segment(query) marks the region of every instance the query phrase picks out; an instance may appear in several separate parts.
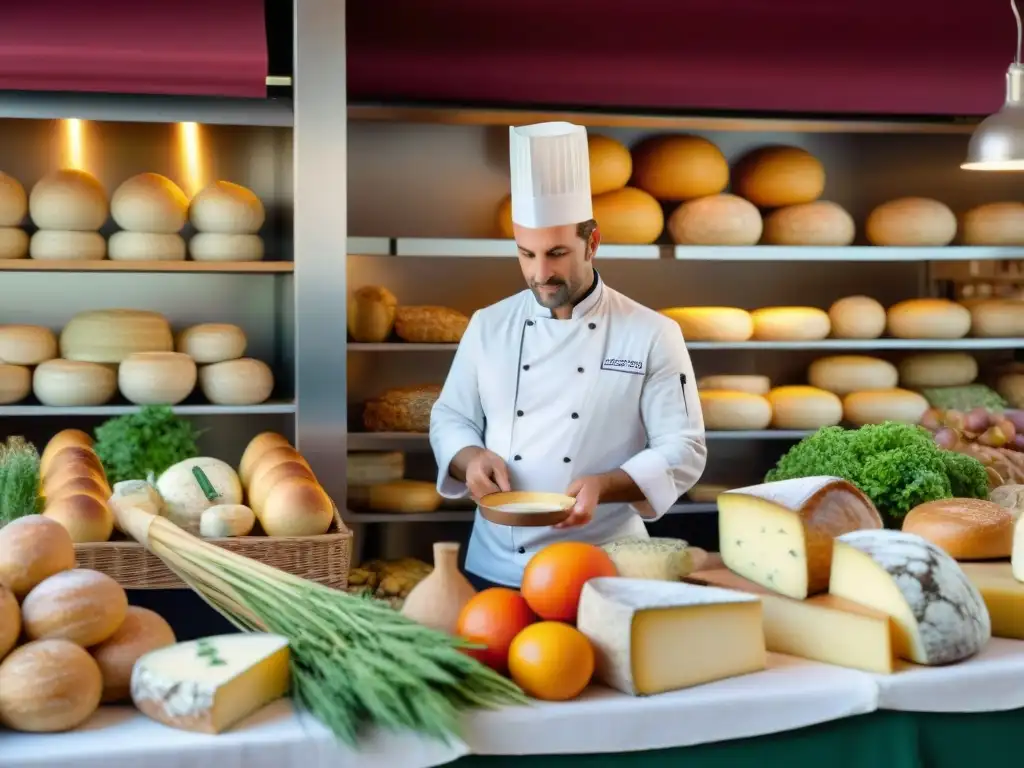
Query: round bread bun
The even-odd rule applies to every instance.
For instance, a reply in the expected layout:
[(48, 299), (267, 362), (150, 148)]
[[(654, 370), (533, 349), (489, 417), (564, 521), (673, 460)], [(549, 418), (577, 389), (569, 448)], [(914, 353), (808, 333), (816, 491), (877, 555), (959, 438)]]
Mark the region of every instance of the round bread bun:
[(333, 505), (329, 497), (320, 485), (308, 478), (290, 477), (279, 482), (270, 490), (258, 515), (263, 530), (270, 536), (312, 536), (325, 534), (330, 528), (333, 521)]
[(28, 207), (28, 199), (24, 188), (18, 180), (8, 174), (0, 172), (0, 227), (9, 228), (19, 227), (24, 220)]
[(94, 570), (77, 568), (58, 573), (39, 583), (26, 597), (22, 603), (22, 617), (25, 636), (30, 640), (47, 639), (65, 639), (87, 648), (102, 642), (112, 636), (123, 622), (128, 606), (127, 593), (111, 576)]
[(253, 471), (263, 456), (272, 449), (280, 447), (294, 449), (288, 439), (280, 434), (272, 432), (263, 432), (254, 437), (248, 444), (242, 456), (239, 466), (239, 476), (244, 486), (248, 488)]
[(40, 470), (41, 476), (45, 476), (50, 464), (58, 453), (65, 447), (75, 446), (91, 448), (93, 444), (93, 440), (89, 434), (81, 430), (73, 429), (67, 429), (59, 432), (48, 441), (41, 455), (40, 464)]
[(102, 677), (98, 664), (86, 650), (72, 642), (61, 639), (49, 639), (27, 643), (11, 652), (0, 666), (0, 722), (13, 729), (33, 733), (54, 733), (72, 730), (87, 721), (98, 709), (102, 692)]
[(0, 405), (17, 403), (27, 398), (31, 391), (32, 371), (27, 366), (11, 364), (0, 362)]
[(655, 136), (644, 140), (634, 148), (632, 153), (633, 169), (632, 184), (662, 201), (684, 201), (721, 193), (729, 184), (729, 168), (727, 160), (717, 146), (703, 137), (684, 134)]
[(885, 202), (871, 211), (865, 222), (865, 234), (870, 243), (877, 246), (928, 247), (948, 246), (956, 236), (958, 223), (954, 212), (942, 202), (928, 198), (908, 197)]
[(74, 544), (66, 529), (58, 523), (39, 515), (33, 514), (16, 519), (0, 528), (0, 582), (4, 583), (20, 601), (37, 585), (54, 574), (74, 568), (76, 563)]
[(1014, 517), (1011, 511), (992, 501), (966, 498), (951, 498), (924, 503), (912, 509), (905, 517), (902, 526), (904, 532), (916, 534), (936, 545), (956, 560), (981, 560), (1006, 558), (1010, 556), (1013, 542)]
[(632, 174), (633, 165), (631, 153), (625, 145), (613, 138), (599, 134), (590, 133), (587, 137), (588, 141), (591, 193), (594, 196), (617, 190), (626, 186)]
[(33, 366), (58, 357), (58, 339), (50, 328), (37, 325), (11, 324), (9, 325), (0, 325), (0, 362), (26, 366)]
[(29, 211), (32, 220), (40, 230), (95, 232), (102, 227), (108, 216), (108, 200), (106, 190), (96, 177), (82, 170), (62, 169), (46, 175), (34, 185), (29, 196)]
[(260, 481), (260, 477), (278, 465), (288, 462), (297, 462), (308, 467), (308, 463), (293, 446), (283, 446), (271, 447), (263, 453), (252, 467), (249, 476), (249, 488)]
[(90, 495), (102, 501), (109, 499), (111, 495), (111, 490), (106, 480), (95, 475), (81, 475), (74, 477), (70, 477), (59, 484), (52, 484), (52, 491), (46, 496), (47, 504), (69, 495), (82, 494)]
[(175, 634), (166, 620), (154, 611), (136, 606), (129, 606), (120, 628), (108, 639), (90, 650), (99, 666), (103, 677), (102, 703), (115, 703), (128, 700), (130, 696), (130, 683), (134, 664), (141, 656), (154, 650), (174, 644), (176, 640)]
[(836, 338), (855, 339), (872, 339), (881, 337), (885, 331), (887, 320), (886, 310), (882, 304), (873, 298), (859, 295), (841, 298), (832, 304), (828, 311), (832, 336)]
[(770, 209), (812, 203), (819, 199), (825, 188), (826, 175), (822, 163), (808, 151), (794, 146), (776, 145), (761, 147), (746, 154), (737, 162), (732, 172), (732, 191), (760, 208)]
[(297, 461), (285, 461), (274, 466), (258, 476), (251, 485), (248, 497), (251, 508), (257, 513), (262, 510), (265, 499), (271, 490), (279, 483), (289, 478), (300, 477), (315, 481), (315, 477), (306, 463)]
[(265, 220), (264, 206), (258, 197), (246, 187), (226, 181), (215, 181), (203, 189), (192, 199), (189, 210), (189, 218), (196, 230), (202, 233), (235, 234), (256, 234), (263, 225)]
[(0, 230), (0, 259), (8, 260), (27, 258), (29, 251), (29, 243), (30, 241), (28, 233), (23, 229), (14, 227), (2, 227)]
[(57, 521), (66, 528), (75, 543), (103, 542), (110, 540), (114, 527), (114, 517), (107, 502), (88, 492), (71, 493), (49, 500), (43, 512), (44, 517)]
[(189, 204), (188, 196), (170, 179), (157, 173), (142, 173), (125, 180), (115, 191), (111, 200), (111, 215), (120, 228), (130, 232), (160, 234), (174, 234), (180, 232), (186, 222)]

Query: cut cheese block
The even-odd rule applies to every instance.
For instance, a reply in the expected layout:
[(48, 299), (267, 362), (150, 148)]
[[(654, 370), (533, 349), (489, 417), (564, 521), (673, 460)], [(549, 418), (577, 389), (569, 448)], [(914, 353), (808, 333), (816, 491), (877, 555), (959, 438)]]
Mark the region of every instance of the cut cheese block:
[(1003, 562), (997, 563), (962, 563), (960, 566), (966, 576), (982, 596), (989, 614), (994, 637), (1024, 640), (1024, 583), (1014, 578), (1010, 564)]
[(734, 167), (732, 188), (736, 193), (762, 208), (777, 208), (814, 202), (822, 195), (825, 184), (825, 172), (822, 163), (809, 152), (799, 147), (779, 145), (770, 145), (753, 150), (742, 157)]
[(762, 341), (799, 341), (824, 339), (830, 334), (831, 326), (828, 314), (822, 310), (810, 307), (768, 307), (755, 310), (751, 313), (754, 325), (753, 338)]
[(763, 244), (791, 246), (847, 246), (853, 242), (855, 235), (855, 225), (852, 216), (838, 204), (826, 200), (779, 208), (764, 219)]
[(660, 203), (646, 191), (632, 187), (625, 188), (594, 196), (592, 201), (593, 215), (600, 228), (601, 240), (610, 244), (651, 244), (660, 236), (664, 228), (664, 214)]
[(906, 197), (883, 203), (871, 211), (865, 223), (865, 234), (870, 243), (877, 246), (914, 246), (921, 247), (950, 245), (957, 233), (957, 219), (950, 208), (937, 200), (917, 197)]
[(861, 355), (841, 355), (821, 358), (813, 362), (808, 369), (808, 380), (811, 385), (838, 395), (845, 395), (852, 392), (896, 388), (898, 381), (898, 372), (896, 366), (885, 360)]
[(918, 424), (929, 407), (928, 401), (919, 393), (897, 388), (892, 389), (850, 393), (843, 400), (843, 414), (845, 419), (855, 425), (879, 424), (889, 421), (912, 424)]
[(964, 245), (983, 246), (1017, 246), (1024, 245), (1024, 204), (1017, 202), (996, 202), (978, 206), (967, 211), (962, 218), (961, 231), (961, 240)]
[(1024, 525), (1020, 522), (1024, 515), (1015, 522), (1011, 556), (1012, 573), (1015, 579), (1024, 583)]
[(683, 134), (655, 136), (643, 141), (632, 150), (633, 174), (633, 183), (659, 200), (671, 201), (688, 200), (717, 194), (723, 191), (729, 183), (729, 167), (726, 158), (716, 145), (704, 138), (697, 136)]
[(771, 387), (770, 379), (766, 376), (756, 375), (737, 375), (723, 374), (702, 377), (697, 381), (698, 390), (724, 390), (740, 392), (757, 395), (764, 395), (768, 393)]
[(731, 571), (771, 591), (799, 600), (824, 591), (828, 588), (834, 538), (852, 531), (883, 528), (881, 518), (869, 498), (849, 482), (836, 477), (810, 477), (768, 483), (734, 490), (718, 496), (720, 553), (724, 563)]
[(706, 307), (689, 307), (665, 309), (660, 312), (678, 323), (685, 339), (692, 341), (738, 342), (750, 339), (754, 330), (753, 320), (749, 312), (740, 308), (704, 306)]
[(669, 216), (667, 227), (673, 242), (680, 245), (733, 246), (754, 246), (761, 238), (763, 227), (761, 215), (755, 206), (743, 198), (728, 194), (719, 194), (692, 200), (681, 205)]
[(967, 498), (939, 499), (912, 508), (905, 517), (901, 527), (904, 532), (918, 535), (934, 544), (957, 560), (984, 560), (1008, 558), (1011, 553), (1014, 534), (1014, 519), (1011, 512), (993, 501)]
[(957, 303), (944, 299), (912, 299), (900, 302), (890, 307), (887, 313), (887, 329), (893, 337), (909, 339), (955, 339), (965, 337), (971, 328), (971, 314), (969, 310)]
[(349, 486), (348, 491), (348, 502), (355, 507), (377, 511), (405, 513), (424, 513), (436, 511), (440, 506), (442, 499), (433, 483), (413, 480), (398, 480), (394, 481), (364, 486)]
[(119, 363), (133, 353), (157, 351), (168, 352), (173, 350), (173, 337), (168, 319), (157, 312), (129, 309), (104, 309), (81, 312), (73, 317), (64, 328), (60, 336), (60, 355), (68, 360), (98, 363)]
[(894, 622), (894, 652), (899, 657), (922, 665), (940, 665), (961, 661), (978, 653), (991, 638), (991, 622), (983, 599), (953, 558), (920, 536), (893, 530), (861, 530), (841, 535), (835, 542), (829, 591), (835, 595), (888, 614)]
[(875, 299), (865, 296), (851, 296), (840, 299), (833, 303), (828, 311), (832, 334), (836, 338), (861, 339), (871, 339), (880, 337), (885, 331), (887, 319), (885, 308)]
[(28, 366), (33, 366), (57, 357), (57, 337), (48, 327), (31, 325), (0, 325), (0, 362)]
[(843, 415), (842, 402), (836, 394), (811, 386), (781, 386), (770, 391), (767, 398), (772, 408), (772, 417), (771, 426), (778, 429), (811, 430), (839, 424)]
[(705, 430), (760, 430), (768, 427), (772, 419), (772, 407), (768, 400), (763, 396), (734, 391), (716, 390), (704, 390), (698, 392), (700, 400)]
[(965, 386), (975, 381), (978, 377), (979, 367), (976, 359), (971, 354), (960, 352), (935, 352), (910, 355), (899, 362), (899, 386), (912, 389)]
[(32, 371), (25, 366), (0, 363), (0, 405), (17, 403), (24, 399), (31, 393), (32, 385)]
[(760, 601), (756, 597), (729, 590), (650, 580), (603, 577), (589, 580), (583, 587), (577, 615), (577, 628), (590, 640), (595, 652), (595, 677), (606, 685), (631, 695), (650, 695), (677, 690), (765, 669), (767, 662)]
[(817, 595), (801, 601), (773, 593), (725, 569), (692, 572), (686, 581), (758, 595), (762, 601), (766, 650), (839, 666), (884, 674), (893, 672), (893, 655), (889, 615), (828, 594)]
[(370, 485), (397, 481), (403, 479), (405, 472), (405, 455), (399, 451), (387, 452), (350, 453), (347, 455), (346, 472), (348, 485)]
[(264, 706), (285, 695), (290, 685), (288, 640), (273, 634), (252, 633), (224, 635), (179, 643), (144, 654), (134, 665), (131, 680), (131, 697), (136, 707), (147, 716), (163, 724), (185, 730), (212, 734), (221, 733)]
[(971, 335), (975, 337), (1000, 338), (1010, 338), (1024, 336), (1024, 301), (1009, 299), (986, 299), (973, 304), (969, 309), (971, 316)]
[(664, 581), (680, 581), (693, 570), (693, 561), (692, 552), (685, 541), (671, 538), (647, 538), (631, 537), (610, 542), (602, 547), (615, 564), (618, 575), (625, 578), (644, 579)]

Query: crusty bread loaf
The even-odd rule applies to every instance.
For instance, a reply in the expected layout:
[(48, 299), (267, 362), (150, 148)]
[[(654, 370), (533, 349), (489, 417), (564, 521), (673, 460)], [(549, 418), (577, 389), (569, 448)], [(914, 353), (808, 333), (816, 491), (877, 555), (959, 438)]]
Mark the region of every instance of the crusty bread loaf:
[(392, 389), (366, 403), (363, 416), (364, 426), (368, 431), (379, 432), (412, 432), (425, 433), (429, 432), (431, 410), (441, 391), (441, 385), (425, 385)]
[(936, 545), (957, 560), (975, 560), (1009, 558), (1012, 547), (1014, 521), (1012, 513), (1007, 509), (991, 501), (976, 499), (954, 498), (927, 502), (912, 509), (904, 519), (902, 527), (903, 532), (916, 534)]
[(384, 342), (390, 334), (395, 320), (397, 299), (391, 291), (381, 286), (365, 286), (353, 292), (349, 300), (347, 310), (348, 330), (355, 342)]
[(395, 312), (394, 328), (397, 335), (404, 341), (411, 343), (456, 343), (460, 341), (469, 323), (469, 318), (462, 313), (448, 307), (436, 306), (399, 306)]

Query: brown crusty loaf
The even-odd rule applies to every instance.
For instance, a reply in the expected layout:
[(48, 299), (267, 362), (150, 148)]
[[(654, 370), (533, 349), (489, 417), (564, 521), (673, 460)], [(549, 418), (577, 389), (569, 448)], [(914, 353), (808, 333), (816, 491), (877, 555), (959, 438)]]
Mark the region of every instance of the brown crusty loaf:
[(903, 520), (902, 531), (920, 536), (934, 544), (957, 560), (977, 560), (1009, 558), (1012, 549), (1014, 522), (1012, 513), (994, 502), (978, 499), (954, 498), (933, 501), (919, 505), (911, 510)]
[(429, 432), (431, 410), (441, 391), (441, 385), (422, 385), (424, 386), (405, 387), (389, 390), (366, 403), (363, 416), (364, 426), (368, 431), (379, 432), (413, 432), (424, 433)]
[(348, 301), (347, 314), (348, 331), (356, 342), (377, 343), (385, 341), (390, 334), (395, 321), (397, 298), (385, 287), (372, 285), (363, 287), (353, 292)]
[(394, 328), (397, 335), (403, 340), (410, 343), (456, 343), (460, 341), (469, 323), (469, 318), (462, 313), (450, 308), (439, 306), (400, 306), (396, 308)]

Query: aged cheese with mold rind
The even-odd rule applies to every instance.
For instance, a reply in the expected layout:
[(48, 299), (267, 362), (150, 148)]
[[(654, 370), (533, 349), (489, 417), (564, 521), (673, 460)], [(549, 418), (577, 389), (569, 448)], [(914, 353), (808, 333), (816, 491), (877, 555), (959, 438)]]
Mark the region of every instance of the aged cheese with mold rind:
[(273, 634), (253, 633), (224, 635), (179, 643), (147, 653), (135, 663), (131, 680), (131, 696), (136, 707), (147, 716), (168, 726), (204, 733), (220, 733), (286, 693), (290, 684), (288, 640)]
[(631, 695), (650, 695), (676, 690), (762, 670), (766, 664), (761, 602), (756, 597), (733, 591), (680, 583), (615, 577), (590, 579), (583, 587), (577, 615), (577, 628), (590, 640), (595, 652), (595, 677), (606, 685)]
[(843, 534), (863, 529), (881, 529), (882, 521), (870, 499), (850, 483), (840, 478), (823, 476), (778, 481), (729, 491), (718, 496), (720, 551), (724, 564), (733, 572), (771, 591), (797, 599), (826, 591), (828, 587), (834, 538)]
[(989, 614), (994, 637), (1024, 640), (1024, 584), (1013, 577), (1010, 564), (1004, 562), (990, 563), (961, 563), (960, 567), (971, 582), (981, 594)]
[(991, 637), (991, 621), (982, 596), (953, 558), (920, 536), (892, 530), (863, 530), (845, 534), (836, 539), (829, 590), (832, 594), (888, 614), (893, 619), (894, 651), (898, 657), (923, 665), (941, 665), (961, 661), (978, 653)]
[(669, 581), (679, 581), (693, 570), (693, 557), (686, 541), (670, 538), (649, 538), (631, 537), (610, 542), (602, 547), (615, 564), (618, 575), (627, 578)]

